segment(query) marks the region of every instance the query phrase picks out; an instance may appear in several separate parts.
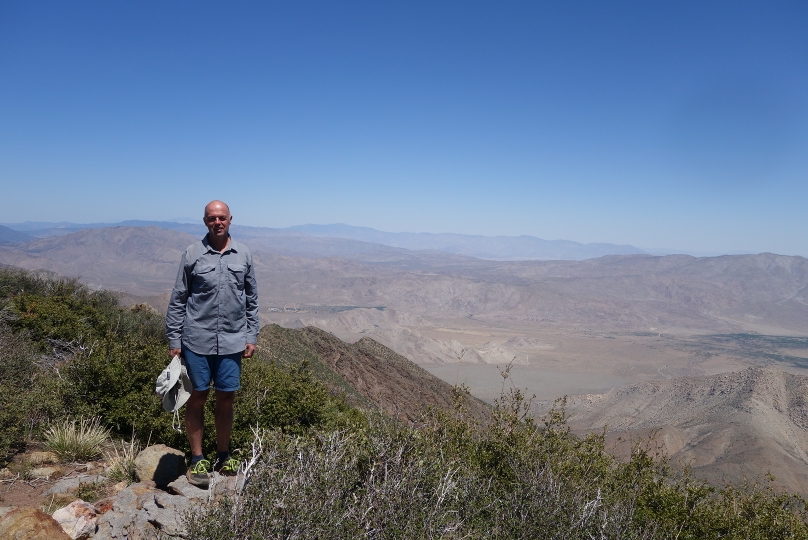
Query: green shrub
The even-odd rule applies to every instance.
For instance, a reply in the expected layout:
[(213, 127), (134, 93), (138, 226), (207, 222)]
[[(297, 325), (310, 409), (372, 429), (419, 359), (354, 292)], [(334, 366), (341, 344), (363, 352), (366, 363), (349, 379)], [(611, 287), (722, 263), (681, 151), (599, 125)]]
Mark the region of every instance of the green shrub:
[[(0, 403), (9, 403), (0, 410), (0, 424), (10, 427), (0, 438), (0, 456), (12, 453), (23, 444), (24, 427), (30, 423), (29, 433), (41, 433), (43, 421), (68, 417), (98, 417), (117, 435), (159, 442), (178, 448), (187, 447), (186, 435), (173, 429), (171, 416), (163, 411), (160, 400), (154, 393), (155, 380), (168, 361), (163, 317), (146, 310), (130, 310), (119, 307), (115, 295), (104, 291), (92, 291), (74, 280), (65, 280), (50, 275), (0, 269), (0, 293), (6, 294), (4, 312), (9, 326), (0, 328), (0, 339), (17, 345), (8, 349), (25, 353), (11, 355), (0, 370), (0, 389), (8, 387), (14, 390), (0, 394)], [(280, 366), (262, 361), (259, 355), (243, 362), (242, 390), (238, 391), (232, 439), (234, 448), (250, 444), (253, 427), (277, 428), (298, 434), (313, 427), (334, 428), (363, 423), (363, 415), (339, 397), (332, 396), (324, 385), (316, 381), (306, 366)], [(213, 422), (214, 398), (211, 394), (206, 408), (204, 449), (208, 452), (215, 451), (215, 432)], [(31, 405), (37, 399), (47, 406)], [(37, 366), (36, 357), (47, 359)], [(39, 380), (39, 388), (31, 383)], [(31, 417), (28, 423), (19, 420)]]
[(62, 408), (61, 395), (63, 383), (52, 371), (43, 369), (40, 365), (40, 356), (35, 345), (23, 335), (14, 334), (8, 325), (0, 320), (0, 466), (4, 466), (12, 455), (24, 447), (25, 441), (40, 436), (42, 428), (49, 420), (60, 416)]
[[(254, 437), (252, 428), (276, 428), (286, 433), (300, 434), (312, 428), (325, 429), (334, 429), (364, 425), (365, 417), (359, 410), (349, 406), (343, 397), (331, 395), (325, 385), (315, 380), (306, 362), (296, 366), (280, 366), (272, 362), (266, 363), (258, 353), (255, 358), (243, 361), (242, 388), (236, 393), (234, 426), (232, 440), (234, 448), (248, 448)], [(205, 433), (214, 436), (210, 429)], [(211, 439), (211, 447), (215, 442)], [(210, 403), (211, 411), (214, 404)]]
[(162, 340), (123, 333), (95, 343), (92, 350), (78, 352), (62, 369), (66, 384), (65, 400), (66, 408), (75, 414), (86, 416), (99, 416), (119, 436), (133, 435), (140, 440), (151, 440), (179, 448), (184, 446), (185, 436), (172, 429), (172, 416), (163, 411), (160, 399), (154, 392), (155, 380), (168, 361), (166, 343)]
[(102, 482), (90, 482), (88, 483), (81, 483), (75, 493), (75, 497), (89, 503), (93, 503), (107, 496), (108, 486)]

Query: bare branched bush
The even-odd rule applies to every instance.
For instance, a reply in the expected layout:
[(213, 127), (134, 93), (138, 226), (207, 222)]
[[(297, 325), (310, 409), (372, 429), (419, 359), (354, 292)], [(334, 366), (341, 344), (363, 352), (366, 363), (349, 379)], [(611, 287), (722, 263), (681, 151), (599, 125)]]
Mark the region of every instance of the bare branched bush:
[(294, 436), (266, 430), (258, 435), (245, 489), (238, 496), (193, 510), (187, 517), (188, 536), (202, 540), (222, 540), (232, 538), (298, 539), (355, 538), (384, 539), (541, 539), (808, 538), (804, 503), (793, 497), (776, 495), (765, 490), (743, 488), (718, 491), (684, 474), (671, 475), (664, 460), (639, 446), (629, 463), (621, 463), (606, 452), (602, 433), (579, 438), (568, 431), (563, 408), (553, 410), (541, 424), (525, 413), (529, 403), (519, 391), (504, 392), (489, 425), (479, 425), (462, 415), (462, 407), (453, 412), (430, 411), (416, 429), (376, 416), (365, 429)]
[(262, 459), (253, 471), (243, 494), (216, 511), (221, 518), (223, 509), (230, 512), (227, 527), (199, 515), (189, 520), (192, 528), (191, 536), (201, 538), (234, 537), (292, 538), (442, 538), (462, 528), (462, 517), (457, 505), (462, 498), (459, 493), (468, 490), (456, 467), (445, 462), (438, 453), (427, 452), (416, 432), (378, 425), (367, 435), (340, 431), (309, 437), (291, 437), (272, 432), (264, 434)]

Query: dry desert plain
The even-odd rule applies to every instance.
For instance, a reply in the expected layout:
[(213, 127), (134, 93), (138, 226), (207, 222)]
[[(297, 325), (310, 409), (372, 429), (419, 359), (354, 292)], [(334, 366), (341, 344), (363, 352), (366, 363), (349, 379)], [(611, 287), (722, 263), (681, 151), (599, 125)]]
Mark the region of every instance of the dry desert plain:
[[(514, 386), (536, 396), (538, 414), (558, 397), (569, 396), (570, 425), (584, 432), (609, 426), (609, 439), (617, 451), (626, 452), (625, 440), (657, 433), (662, 447), (679, 463), (692, 464), (702, 476), (716, 482), (759, 477), (769, 470), (777, 479), (777, 486), (808, 494), (808, 420), (808, 259), (767, 254), (698, 258), (687, 256), (617, 255), (579, 261), (492, 261), (433, 251), (387, 250), (382, 246), (335, 243), (326, 238), (305, 241), (329, 255), (293, 254), (294, 239), (285, 239), (283, 255), (259, 238), (250, 238), (261, 297), (261, 323), (273, 322), (289, 327), (317, 326), (349, 342), (369, 336), (451, 384), (464, 383), (473, 395), (492, 403), (504, 387)], [(163, 312), (182, 250), (196, 238), (186, 233), (154, 227), (117, 227), (84, 230), (56, 238), (43, 238), (0, 250), (0, 263), (79, 277), (90, 285), (123, 291), (126, 303), (148, 302)], [(511, 362), (508, 380), (500, 372)]]

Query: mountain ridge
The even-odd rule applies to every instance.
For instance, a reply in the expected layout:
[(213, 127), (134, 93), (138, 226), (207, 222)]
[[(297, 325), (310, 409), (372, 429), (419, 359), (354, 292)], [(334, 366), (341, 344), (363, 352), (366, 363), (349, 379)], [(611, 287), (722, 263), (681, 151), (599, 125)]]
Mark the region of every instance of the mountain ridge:
[[(313, 371), (335, 392), (348, 390), (349, 396), (355, 394), (391, 416), (410, 422), (417, 422), (428, 406), (446, 410), (451, 409), (454, 391), (452, 386), (427, 372), (407, 358), (367, 337), (363, 338), (355, 343), (348, 343), (319, 328), (286, 329), (276, 325), (267, 325), (262, 328), (257, 341), (258, 351), (270, 358), (309, 358), (319, 364), (313, 367)], [(470, 395), (465, 404), (470, 415), (480, 421), (490, 419), (490, 408)]]
[(315, 235), (373, 242), (413, 250), (423, 250), (428, 249), (485, 259), (502, 260), (532, 259), (537, 260), (560, 259), (579, 260), (613, 254), (640, 254), (646, 252), (633, 246), (607, 243), (593, 243), (585, 244), (568, 240), (547, 240), (528, 235), (508, 236), (491, 236), (450, 233), (418, 233), (406, 232), (394, 233), (381, 231), (367, 227), (358, 227), (339, 223), (324, 225), (308, 224), (290, 227), (286, 229)]
[[(282, 303), (290, 302), (317, 305), (366, 307), (385, 306), (416, 317), (482, 317), (492, 321), (572, 325), (596, 329), (679, 331), (726, 333), (749, 331), (771, 334), (808, 334), (808, 259), (770, 254), (694, 258), (689, 256), (616, 255), (582, 261), (545, 261), (497, 262), (451, 255), (428, 258), (428, 254), (389, 255), (394, 260), (384, 264), (334, 257), (309, 258), (272, 253), (250, 239), (240, 239), (252, 248), (263, 297)], [(172, 287), (181, 252), (199, 237), (162, 228), (120, 227), (101, 229), (88, 229), (68, 235), (34, 240), (18, 246), (0, 248), (0, 263), (36, 270), (43, 269), (70, 276), (80, 276), (88, 284), (143, 296), (162, 295)]]
[(7, 227), (0, 225), (0, 245), (10, 245), (23, 243), (34, 239), (31, 236)]
[(698, 475), (718, 484), (727, 479), (737, 482), (745, 480), (755, 469), (760, 474), (768, 470), (774, 477), (778, 486), (804, 494), (808, 493), (808, 377), (789, 373), (773, 367), (750, 367), (745, 370), (702, 377), (690, 377), (640, 383), (612, 390), (604, 394), (568, 397), (566, 408), (570, 425), (577, 431), (597, 431), (606, 428), (611, 442), (620, 453), (629, 452), (632, 440), (653, 436), (675, 463), (691, 466)]
[[(341, 224), (325, 225), (302, 225), (283, 228), (256, 227), (234, 224), (232, 231), (252, 240), (273, 238), (277, 250), (279, 238), (326, 238), (387, 247), (387, 250), (377, 247), (372, 251), (437, 251), (457, 255), (494, 260), (549, 260), (553, 259), (580, 260), (612, 254), (639, 254), (647, 252), (633, 246), (607, 243), (593, 243), (585, 244), (568, 240), (545, 240), (530, 235), (508, 236), (489, 236), (452, 233), (390, 233), (366, 227), (358, 227)], [(95, 223), (81, 224), (69, 222), (28, 222), (6, 225), (10, 228), (35, 237), (58, 236), (89, 228), (93, 229), (126, 226), (146, 227), (155, 226), (195, 234), (205, 234), (205, 225), (176, 221), (127, 220), (114, 223)], [(362, 251), (367, 251), (372, 248), (365, 247)]]

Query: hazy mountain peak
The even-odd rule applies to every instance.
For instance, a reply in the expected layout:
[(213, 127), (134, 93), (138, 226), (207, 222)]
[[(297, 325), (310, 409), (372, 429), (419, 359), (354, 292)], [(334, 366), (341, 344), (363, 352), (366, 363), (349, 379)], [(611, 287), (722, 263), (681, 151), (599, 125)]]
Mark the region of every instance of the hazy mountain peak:
[(349, 239), (375, 243), (413, 250), (434, 250), (485, 259), (504, 260), (534, 259), (543, 260), (558, 259), (579, 260), (615, 254), (641, 254), (646, 252), (633, 246), (604, 243), (595, 243), (585, 244), (568, 240), (546, 240), (529, 235), (509, 236), (490, 236), (449, 233), (415, 233), (409, 232), (393, 233), (338, 223), (325, 225), (310, 224), (291, 227), (286, 229), (305, 233), (314, 236)]

